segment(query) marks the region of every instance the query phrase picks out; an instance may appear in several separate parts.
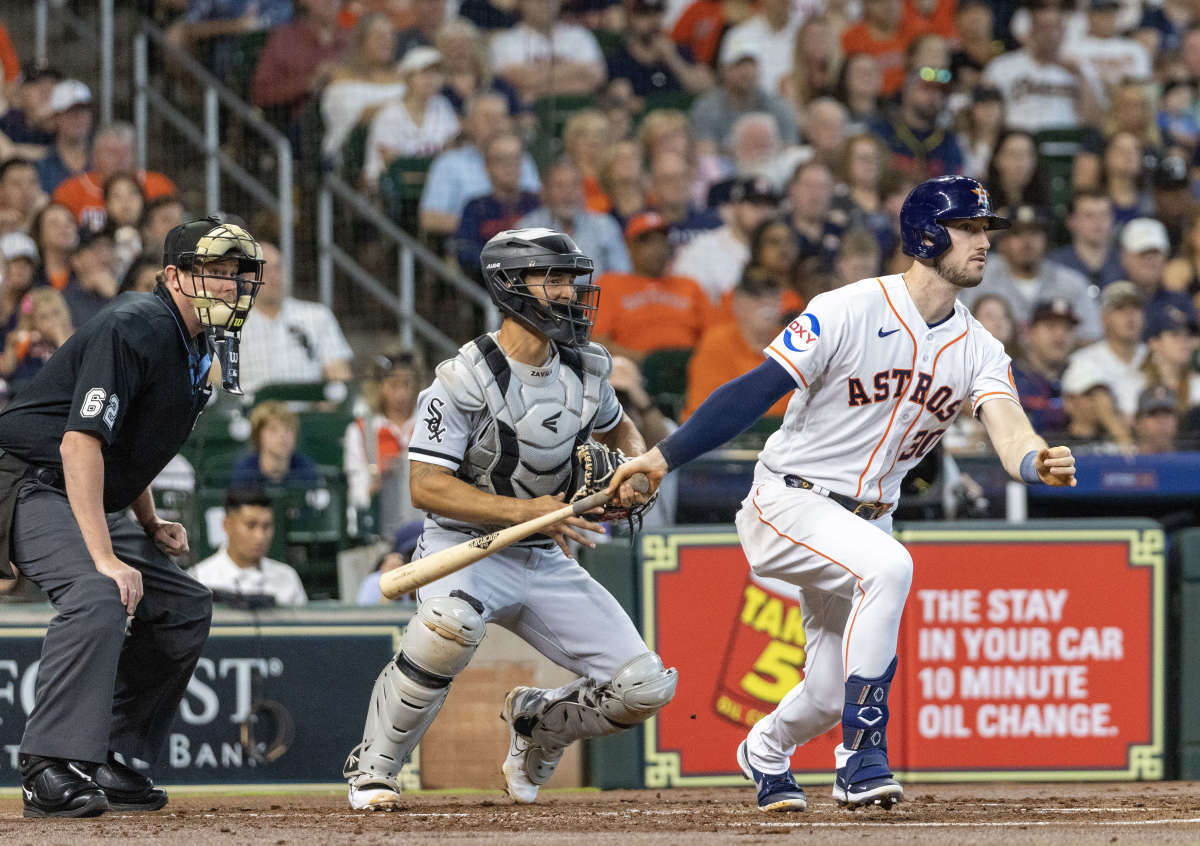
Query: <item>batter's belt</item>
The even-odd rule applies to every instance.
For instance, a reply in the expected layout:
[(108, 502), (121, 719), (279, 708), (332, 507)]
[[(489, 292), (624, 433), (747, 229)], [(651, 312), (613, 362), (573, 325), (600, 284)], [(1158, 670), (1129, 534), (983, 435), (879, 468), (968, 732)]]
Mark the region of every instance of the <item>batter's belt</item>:
[(893, 504), (880, 501), (870, 502), (863, 502), (835, 492), (801, 477), (793, 475), (784, 475), (784, 483), (789, 487), (809, 490), (829, 498), (862, 519), (873, 521), (886, 514), (891, 508)]

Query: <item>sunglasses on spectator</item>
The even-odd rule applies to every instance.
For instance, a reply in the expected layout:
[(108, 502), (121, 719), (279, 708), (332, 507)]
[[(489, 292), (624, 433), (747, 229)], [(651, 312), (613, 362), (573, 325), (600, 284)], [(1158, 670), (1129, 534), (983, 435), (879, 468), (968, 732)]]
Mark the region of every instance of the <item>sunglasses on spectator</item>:
[(919, 69), (917, 73), (919, 77), (923, 82), (941, 85), (949, 85), (952, 81), (952, 74), (950, 70), (943, 68), (936, 68), (925, 66)]

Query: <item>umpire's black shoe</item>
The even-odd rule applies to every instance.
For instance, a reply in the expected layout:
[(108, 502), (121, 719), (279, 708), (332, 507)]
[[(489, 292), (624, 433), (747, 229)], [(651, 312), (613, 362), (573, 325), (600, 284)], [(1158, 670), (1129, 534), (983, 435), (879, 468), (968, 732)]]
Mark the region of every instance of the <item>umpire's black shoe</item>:
[(22, 778), (23, 816), (29, 818), (62, 817), (73, 818), (97, 816), (108, 810), (110, 806), (105, 794), (88, 773), (84, 764), (54, 759), (21, 759)]
[(155, 787), (151, 779), (120, 762), (110, 752), (105, 763), (92, 768), (93, 779), (106, 796), (111, 809), (118, 812), (139, 811), (155, 811), (165, 806), (168, 801), (167, 793), (163, 789)]

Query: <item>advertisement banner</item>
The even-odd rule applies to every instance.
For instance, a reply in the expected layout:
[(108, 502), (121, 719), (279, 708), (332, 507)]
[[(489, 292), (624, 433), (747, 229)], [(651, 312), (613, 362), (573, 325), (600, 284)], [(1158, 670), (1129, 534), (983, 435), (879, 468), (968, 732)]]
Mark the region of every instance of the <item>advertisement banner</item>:
[[(166, 749), (151, 771), (162, 784), (238, 785), (245, 784), (338, 783), (346, 754), (361, 740), (362, 718), (376, 676), (397, 649), (403, 624), (382, 623), (214, 625), (170, 731)], [(0, 626), (0, 786), (18, 786), (17, 757), (25, 719), (32, 706), (44, 626)]]
[[(1142, 521), (1134, 528), (1079, 528), (1078, 520), (1065, 528), (947, 526), (898, 532), (915, 561), (913, 582), (900, 630), (898, 675), (890, 693), (889, 756), (894, 771), (917, 780), (1145, 779), (1162, 778), (1164, 577), (1163, 534)], [(648, 644), (680, 672), (674, 703), (647, 724), (644, 753), (646, 786), (743, 784), (733, 753), (752, 725), (803, 679), (805, 637), (796, 587), (752, 576), (734, 533), (676, 533), (645, 536), (642, 541), (644, 626)], [(837, 726), (798, 749), (791, 763), (800, 783), (829, 783), (842, 730)]]

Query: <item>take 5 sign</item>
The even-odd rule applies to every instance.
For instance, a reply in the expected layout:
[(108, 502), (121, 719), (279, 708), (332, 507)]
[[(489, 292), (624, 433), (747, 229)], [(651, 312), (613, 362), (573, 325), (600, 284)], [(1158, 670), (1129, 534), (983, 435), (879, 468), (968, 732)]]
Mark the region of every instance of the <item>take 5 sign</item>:
[[(889, 755), (893, 770), (915, 780), (1150, 779), (1162, 778), (1164, 653), (1164, 543), (1162, 531), (1148, 522), (1072, 521), (1066, 529), (945, 524), (897, 533), (914, 558), (914, 579), (900, 630), (898, 673), (890, 694)], [(789, 584), (752, 576), (734, 533), (647, 534), (642, 541), (644, 626), (647, 643), (680, 672), (675, 701), (646, 725), (643, 774), (647, 786), (742, 784), (734, 751), (749, 729), (803, 678), (805, 638), (797, 590)], [(791, 762), (798, 782), (831, 782), (840, 725), (798, 749)]]

